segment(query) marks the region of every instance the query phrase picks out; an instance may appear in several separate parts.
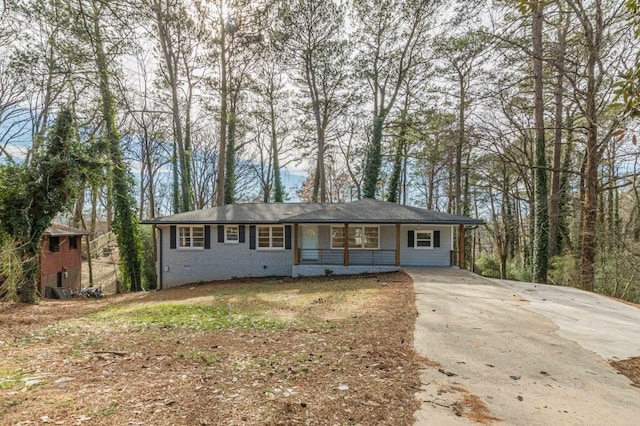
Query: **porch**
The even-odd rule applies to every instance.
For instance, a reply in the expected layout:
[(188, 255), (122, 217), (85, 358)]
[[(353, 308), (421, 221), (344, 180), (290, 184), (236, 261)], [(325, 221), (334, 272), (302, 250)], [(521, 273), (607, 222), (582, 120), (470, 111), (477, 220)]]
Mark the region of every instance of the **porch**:
[(351, 271), (367, 267), (366, 273), (374, 268), (381, 267), (385, 270), (398, 270), (401, 265), (428, 266), (453, 266), (464, 265), (464, 253), (460, 253), (456, 248), (464, 245), (464, 225), (416, 224), (387, 223), (371, 224), (347, 223), (293, 223), (293, 244), (294, 270), (332, 270), (337, 274), (336, 267)]
[[(341, 265), (345, 266), (352, 265), (373, 265), (396, 266), (396, 250), (351, 250), (329, 249), (299, 249), (300, 255), (300, 260), (299, 264), (308, 265)], [(345, 263), (345, 255), (348, 255), (348, 259)]]

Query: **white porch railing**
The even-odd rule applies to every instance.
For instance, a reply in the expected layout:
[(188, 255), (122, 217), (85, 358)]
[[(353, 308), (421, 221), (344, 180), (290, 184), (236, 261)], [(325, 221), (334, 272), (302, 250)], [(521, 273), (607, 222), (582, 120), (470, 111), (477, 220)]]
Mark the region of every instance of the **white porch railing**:
[[(396, 250), (371, 250), (349, 249), (349, 265), (379, 265), (384, 266), (395, 265), (396, 255)], [(300, 264), (306, 264), (329, 265), (344, 265), (344, 251), (340, 249), (300, 249)]]

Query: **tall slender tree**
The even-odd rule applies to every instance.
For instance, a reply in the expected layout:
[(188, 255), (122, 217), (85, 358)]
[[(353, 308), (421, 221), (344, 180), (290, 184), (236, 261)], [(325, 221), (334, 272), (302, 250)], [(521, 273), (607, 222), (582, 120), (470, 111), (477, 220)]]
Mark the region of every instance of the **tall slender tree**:
[(604, 59), (613, 51), (607, 47), (613, 40), (609, 35), (624, 16), (624, 5), (620, 2), (609, 2), (605, 0), (595, 0), (587, 4), (580, 0), (566, 0), (566, 3), (573, 13), (581, 29), (584, 46), (581, 64), (581, 72), (567, 77), (573, 89), (576, 103), (585, 120), (586, 131), (583, 182), (583, 189), (580, 252), (580, 287), (593, 292), (595, 281), (595, 263), (597, 244), (598, 198), (600, 186), (599, 173), (604, 151), (611, 140), (613, 132), (618, 124), (618, 120), (610, 121), (606, 113), (606, 102), (601, 101), (603, 95), (610, 91), (613, 84), (611, 77), (606, 71), (611, 62)]
[(462, 166), (463, 160), (469, 149), (467, 119), (472, 105), (473, 95), (473, 81), (483, 74), (482, 63), (487, 40), (482, 32), (469, 31), (461, 35), (445, 36), (436, 39), (434, 56), (443, 63), (436, 70), (453, 83), (455, 89), (451, 90), (445, 89), (447, 94), (457, 99), (458, 135), (454, 150), (454, 169), (452, 170), (454, 183), (452, 203), (455, 207), (451, 210), (458, 215), (463, 214), (464, 206), (468, 204), (466, 199), (463, 200), (463, 181), (468, 174), (468, 170), (464, 171)]
[(414, 0), (402, 2), (391, 0), (356, 0), (354, 4), (354, 20), (357, 29), (358, 57), (359, 74), (366, 80), (371, 91), (370, 98), (373, 104), (373, 118), (371, 126), (371, 134), (365, 162), (363, 196), (367, 198), (375, 198), (382, 164), (382, 143), (384, 126), (393, 107), (408, 72), (423, 60), (422, 54), (426, 48), (426, 40), (430, 19), (438, 2), (434, 0)]
[(547, 174), (544, 114), (543, 85), (543, 34), (544, 12), (544, 2), (537, 0), (530, 3), (532, 15), (532, 54), (533, 70), (535, 138), (535, 216), (533, 270), (533, 282), (543, 283), (547, 282), (548, 262), (548, 247), (549, 231)]
[(190, 211), (193, 206), (190, 165), (188, 155), (189, 147), (187, 146), (188, 140), (185, 129), (189, 124), (183, 125), (184, 116), (183, 110), (189, 107), (188, 102), (183, 102), (181, 94), (180, 68), (184, 61), (188, 61), (185, 43), (190, 42), (187, 34), (192, 24), (181, 1), (173, 0), (152, 0), (149, 5), (155, 22), (157, 38), (163, 60), (160, 68), (165, 81), (171, 91), (171, 114), (173, 122), (173, 128), (176, 154), (175, 165), (178, 166), (178, 171), (174, 173), (174, 179), (179, 183), (178, 187), (179, 193), (176, 198), (179, 206), (175, 213), (182, 211)]
[(133, 179), (128, 170), (128, 166), (124, 158), (120, 144), (121, 138), (116, 125), (115, 99), (111, 89), (109, 63), (104, 43), (103, 22), (105, 10), (104, 4), (96, 0), (91, 0), (88, 6), (84, 4), (84, 0), (78, 0), (80, 17), (83, 21), (86, 34), (91, 42), (94, 49), (96, 71), (98, 75), (98, 79), (102, 117), (104, 121), (104, 132), (110, 163), (109, 183), (114, 207), (114, 220), (113, 227), (116, 234), (120, 256), (120, 266), (124, 282), (131, 291), (142, 291), (139, 227), (135, 211), (136, 202), (133, 196)]
[(564, 113), (565, 109), (564, 104), (565, 100), (564, 96), (565, 88), (565, 62), (567, 38), (570, 22), (569, 20), (571, 15), (561, 10), (560, 17), (556, 26), (556, 31), (557, 39), (555, 47), (555, 62), (556, 74), (554, 90), (555, 103), (554, 126), (554, 135), (552, 169), (551, 174), (552, 178), (549, 211), (549, 253), (551, 257), (562, 253), (561, 220), (560, 214), (561, 184), (560, 186), (562, 172), (561, 168), (562, 154)]
[(325, 163), (327, 138), (330, 126), (337, 116), (344, 111), (347, 104), (345, 90), (349, 75), (346, 39), (343, 38), (345, 9), (333, 0), (322, 2), (311, 0), (296, 0), (288, 4), (285, 4), (281, 13), (283, 48), (291, 54), (292, 61), (297, 73), (295, 81), (303, 87), (310, 104), (304, 105), (304, 110), (309, 110), (312, 116), (316, 142), (316, 160), (312, 194), (311, 198), (313, 202), (326, 202), (326, 170)]

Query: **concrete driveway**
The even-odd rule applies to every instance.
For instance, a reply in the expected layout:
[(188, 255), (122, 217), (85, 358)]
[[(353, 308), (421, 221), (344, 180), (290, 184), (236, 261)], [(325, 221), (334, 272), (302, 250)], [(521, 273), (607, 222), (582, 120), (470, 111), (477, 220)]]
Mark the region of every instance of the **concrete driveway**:
[(422, 370), (423, 389), (417, 395), (423, 406), (416, 414), (416, 425), (474, 424), (470, 417), (479, 420), (489, 420), (493, 417), (505, 424), (522, 425), (597, 425), (601, 424), (636, 425), (640, 416), (640, 389), (632, 386), (627, 378), (617, 373), (604, 358), (640, 356), (640, 309), (599, 296), (568, 288), (488, 280), (465, 271), (445, 268), (404, 268), (414, 279), (418, 314), (415, 333), (416, 352), (439, 365)]

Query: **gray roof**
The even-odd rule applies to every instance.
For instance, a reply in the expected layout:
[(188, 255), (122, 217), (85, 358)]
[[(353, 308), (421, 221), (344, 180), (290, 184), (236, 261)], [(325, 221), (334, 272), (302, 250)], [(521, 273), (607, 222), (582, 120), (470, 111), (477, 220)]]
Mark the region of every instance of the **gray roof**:
[(372, 199), (362, 199), (354, 202), (342, 204), (326, 204), (311, 212), (301, 214), (287, 220), (288, 222), (299, 223), (342, 223), (346, 222), (355, 223), (412, 223), (435, 224), (458, 224), (481, 225), (485, 221), (428, 210), (422, 208), (406, 206), (394, 203)]
[(357, 201), (341, 204), (281, 203), (254, 203), (226, 205), (183, 213), (159, 218), (144, 220), (142, 224), (179, 224), (224, 223), (248, 224), (255, 223), (389, 223), (455, 224), (476, 225), (485, 224), (482, 220), (431, 211), (421, 208), (405, 206), (389, 202), (371, 199), (363, 199)]
[(229, 223), (240, 224), (263, 223), (278, 223), (291, 217), (317, 209), (321, 205), (308, 203), (245, 203), (241, 204), (231, 204), (176, 214), (174, 215), (142, 221), (143, 224), (188, 224), (211, 223)]
[(91, 233), (90, 231), (86, 231), (81, 229), (67, 226), (63, 225), (54, 224), (45, 230), (44, 235), (51, 236), (71, 236), (90, 235)]

